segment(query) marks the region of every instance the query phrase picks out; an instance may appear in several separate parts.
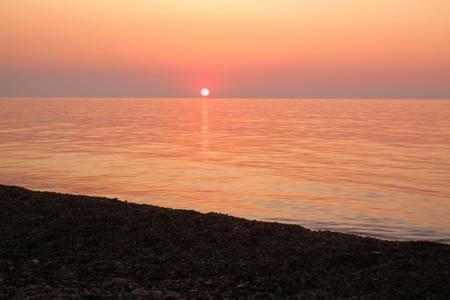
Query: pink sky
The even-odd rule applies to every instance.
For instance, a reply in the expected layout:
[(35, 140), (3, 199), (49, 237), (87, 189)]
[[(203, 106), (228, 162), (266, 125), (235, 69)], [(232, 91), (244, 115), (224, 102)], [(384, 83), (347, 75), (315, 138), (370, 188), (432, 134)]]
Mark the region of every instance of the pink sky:
[(213, 0), (204, 1), (172, 0), (114, 0), (106, 1), (84, 0), (16, 0), (0, 2), (0, 96), (138, 96), (161, 97), (195, 97), (202, 87), (209, 87), (214, 97), (370, 97), (450, 98), (450, 0), (373, 0), (361, 1), (339, 0)]

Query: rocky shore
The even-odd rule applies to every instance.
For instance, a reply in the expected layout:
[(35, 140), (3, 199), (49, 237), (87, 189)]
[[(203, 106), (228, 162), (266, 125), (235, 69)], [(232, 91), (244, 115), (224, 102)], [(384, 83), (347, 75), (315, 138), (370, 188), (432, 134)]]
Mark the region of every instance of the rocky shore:
[(112, 199), (30, 191), (22, 188), (0, 185), (0, 299), (262, 299), (447, 299), (450, 295), (450, 246), (431, 242), (393, 242), (332, 232), (314, 232), (300, 226), (252, 221), (213, 213), (209, 214), (134, 204)]

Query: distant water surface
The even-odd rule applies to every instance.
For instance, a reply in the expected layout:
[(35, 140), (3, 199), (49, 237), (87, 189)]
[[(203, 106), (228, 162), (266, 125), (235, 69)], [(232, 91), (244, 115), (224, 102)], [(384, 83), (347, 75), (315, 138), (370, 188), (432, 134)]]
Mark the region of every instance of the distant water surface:
[(450, 100), (296, 100), (274, 99), (269, 100), (223, 99), (79, 99), (61, 98), (33, 99), (4, 99), (0, 100), (0, 183), (23, 186), (32, 189), (114, 197), (167, 207), (219, 212), (247, 218), (299, 224), (312, 229), (328, 229), (390, 239), (408, 240), (421, 239), (450, 242)]

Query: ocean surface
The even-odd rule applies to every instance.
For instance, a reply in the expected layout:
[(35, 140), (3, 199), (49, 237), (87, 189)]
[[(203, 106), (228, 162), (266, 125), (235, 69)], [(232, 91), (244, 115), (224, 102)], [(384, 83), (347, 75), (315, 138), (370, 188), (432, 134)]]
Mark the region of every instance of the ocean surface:
[(136, 202), (174, 208), (192, 209), (204, 212), (219, 212), (252, 219), (299, 224), (314, 230), (331, 230), (396, 240), (431, 240), (450, 243), (450, 100), (383, 100), (223, 99), (148, 99), (0, 98), (0, 184), (24, 186), (31, 189), (113, 197)]

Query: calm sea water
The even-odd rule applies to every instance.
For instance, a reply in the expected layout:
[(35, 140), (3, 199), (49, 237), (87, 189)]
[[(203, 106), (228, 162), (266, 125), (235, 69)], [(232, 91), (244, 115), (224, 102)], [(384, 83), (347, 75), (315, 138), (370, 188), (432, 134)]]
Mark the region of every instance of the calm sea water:
[(423, 239), (450, 242), (450, 100), (327, 100), (163, 99), (4, 99), (0, 100), (0, 183), (18, 185), (33, 189), (116, 197), (136, 202), (169, 207), (219, 212), (254, 219), (300, 224), (311, 229), (327, 229), (398, 240)]

